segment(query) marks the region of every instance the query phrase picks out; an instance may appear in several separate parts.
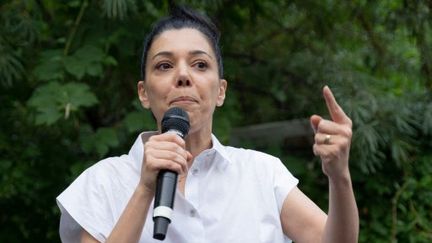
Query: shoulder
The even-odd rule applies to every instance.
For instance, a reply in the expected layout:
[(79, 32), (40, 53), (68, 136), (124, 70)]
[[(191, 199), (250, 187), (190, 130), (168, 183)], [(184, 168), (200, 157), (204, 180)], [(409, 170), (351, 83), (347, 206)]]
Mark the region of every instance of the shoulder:
[(121, 174), (125, 172), (129, 173), (132, 171), (138, 171), (139, 173), (140, 168), (135, 165), (133, 158), (129, 155), (120, 155), (122, 156), (110, 157), (106, 158), (99, 161), (85, 170), (86, 173), (97, 174), (103, 174), (107, 173), (112, 174)]
[(251, 149), (240, 148), (228, 146), (224, 146), (227, 155), (231, 160), (232, 162), (237, 163), (243, 163), (259, 165), (264, 166), (268, 166), (277, 163), (282, 163), (280, 159), (272, 155), (259, 151)]
[(261, 188), (272, 189), (271, 192), (276, 201), (279, 213), (280, 213), (284, 199), (285, 199), (290, 191), (298, 184), (298, 180), (286, 167), (279, 158), (269, 154), (255, 150), (231, 147), (229, 146), (225, 146), (226, 153), (231, 159), (232, 167), (238, 169), (239, 173), (245, 178), (253, 177), (253, 179), (259, 182)]
[(230, 162), (231, 168), (236, 168), (245, 173), (250, 175), (254, 175), (260, 177), (264, 180), (268, 180), (273, 181), (275, 176), (281, 173), (284, 173), (288, 175), (292, 175), (285, 166), (280, 159), (272, 155), (259, 151), (251, 149), (238, 148), (229, 146), (224, 146), (225, 150), (226, 157), (228, 157)]
[(80, 180), (85, 182), (86, 186), (94, 186), (106, 189), (114, 185), (134, 185), (140, 173), (140, 168), (129, 155), (122, 155), (115, 157), (109, 157), (99, 161), (88, 168), (77, 178), (73, 184)]
[(215, 135), (212, 134), (213, 148), (223, 157), (230, 162), (237, 164), (247, 164), (250, 166), (251, 164), (262, 165), (267, 165), (273, 163), (281, 163), (279, 159), (276, 157), (266, 153), (251, 149), (247, 149), (243, 148), (230, 146), (221, 144)]
[(96, 194), (105, 191), (115, 189), (114, 187), (134, 184), (139, 173), (139, 169), (135, 166), (132, 157), (126, 155), (115, 157), (110, 157), (99, 161), (86, 169), (60, 194), (59, 198), (68, 198), (68, 200), (74, 199), (74, 195), (80, 194), (87, 197), (89, 194)]
[(56, 199), (61, 212), (60, 233), (62, 240), (69, 239), (75, 239), (79, 233), (78, 231), (83, 228), (94, 236), (99, 240), (105, 239), (114, 223), (112, 216), (119, 213), (127, 202), (138, 180), (139, 170), (138, 175), (134, 176), (136, 170), (133, 165), (133, 161), (128, 155), (123, 155), (118, 157), (112, 157), (101, 160), (88, 168), (79, 175)]
[(279, 158), (269, 154), (263, 152), (250, 149), (239, 148), (228, 146), (224, 146), (226, 153), (227, 157), (229, 157), (234, 167), (241, 167), (242, 171), (253, 171), (255, 174), (263, 176), (268, 179), (276, 181), (282, 179), (282, 182), (292, 185), (296, 185), (298, 181), (293, 175), (290, 171), (285, 165)]

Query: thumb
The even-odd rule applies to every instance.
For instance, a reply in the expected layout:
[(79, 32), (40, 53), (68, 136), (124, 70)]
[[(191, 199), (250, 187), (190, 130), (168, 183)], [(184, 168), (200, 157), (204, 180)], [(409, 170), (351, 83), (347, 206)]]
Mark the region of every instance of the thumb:
[(318, 125), (323, 118), (320, 116), (316, 115), (312, 115), (310, 118), (310, 120), (311, 126), (314, 132), (315, 134), (318, 128)]
[(187, 160), (188, 162), (192, 161), (193, 157), (191, 153), (189, 151), (185, 151), (187, 152)]

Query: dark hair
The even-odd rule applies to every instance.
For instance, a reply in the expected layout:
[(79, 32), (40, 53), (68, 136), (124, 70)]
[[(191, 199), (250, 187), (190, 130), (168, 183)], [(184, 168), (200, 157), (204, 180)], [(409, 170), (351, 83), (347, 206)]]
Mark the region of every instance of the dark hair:
[(154, 24), (150, 33), (148, 33), (144, 41), (144, 45), (141, 62), (141, 72), (142, 80), (145, 80), (147, 56), (149, 50), (155, 38), (162, 33), (167, 30), (188, 28), (192, 28), (198, 30), (206, 37), (213, 49), (216, 56), (218, 68), (219, 76), (221, 79), (223, 76), (223, 65), (219, 43), (220, 33), (214, 23), (209, 20), (206, 16), (202, 15), (195, 11), (184, 7), (176, 6), (170, 10), (170, 15), (160, 20)]

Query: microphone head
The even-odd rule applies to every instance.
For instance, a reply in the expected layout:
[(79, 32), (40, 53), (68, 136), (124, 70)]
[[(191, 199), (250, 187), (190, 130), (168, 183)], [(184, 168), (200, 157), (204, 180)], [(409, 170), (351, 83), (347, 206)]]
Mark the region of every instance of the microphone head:
[(190, 127), (188, 114), (182, 109), (177, 107), (173, 107), (166, 111), (163, 118), (161, 123), (161, 127), (162, 133), (164, 133), (170, 130), (175, 130), (181, 133), (182, 137), (184, 138), (188, 133)]

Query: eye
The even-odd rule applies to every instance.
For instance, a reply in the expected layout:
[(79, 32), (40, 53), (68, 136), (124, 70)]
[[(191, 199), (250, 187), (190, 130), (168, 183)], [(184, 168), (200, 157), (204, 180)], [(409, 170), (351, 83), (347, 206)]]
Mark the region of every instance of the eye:
[(167, 70), (171, 68), (172, 68), (171, 64), (167, 63), (163, 62), (165, 63), (160, 63), (156, 65), (156, 69), (163, 71)]
[(203, 71), (207, 69), (208, 65), (206, 62), (202, 61), (198, 61), (193, 65), (198, 68), (198, 69)]

